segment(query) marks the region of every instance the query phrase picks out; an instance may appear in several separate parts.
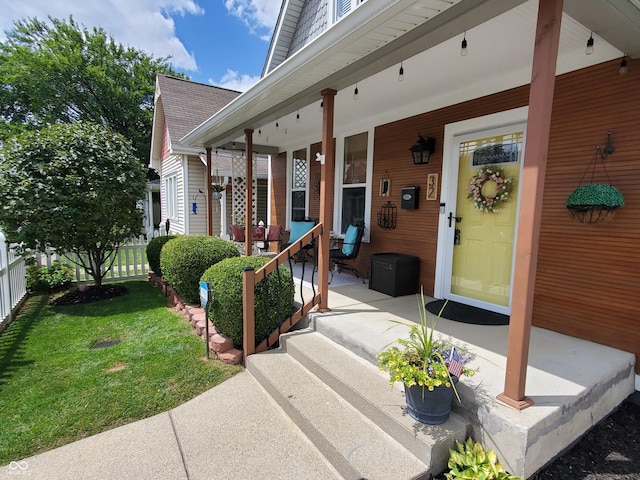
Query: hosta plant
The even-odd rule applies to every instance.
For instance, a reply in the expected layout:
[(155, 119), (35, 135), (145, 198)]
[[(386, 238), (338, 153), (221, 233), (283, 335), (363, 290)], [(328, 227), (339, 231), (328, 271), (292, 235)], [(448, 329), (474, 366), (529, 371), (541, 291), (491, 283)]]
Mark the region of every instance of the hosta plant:
[(464, 444), (456, 441), (456, 449), (450, 449), (450, 454), (448, 464), (449, 472), (445, 473), (446, 480), (522, 480), (521, 478), (510, 474), (506, 472), (498, 461), (494, 450), (485, 451), (480, 442), (476, 442), (472, 438), (468, 438)]

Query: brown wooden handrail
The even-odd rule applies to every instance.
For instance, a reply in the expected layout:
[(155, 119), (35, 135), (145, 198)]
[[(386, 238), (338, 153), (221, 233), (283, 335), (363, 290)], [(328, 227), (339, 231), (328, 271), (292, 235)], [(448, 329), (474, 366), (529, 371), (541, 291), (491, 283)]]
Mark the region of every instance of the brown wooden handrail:
[(276, 343), (280, 335), (287, 332), (294, 326), (316, 305), (320, 302), (321, 296), (319, 292), (309, 299), (284, 322), (256, 347), (255, 342), (255, 285), (276, 269), (302, 250), (303, 247), (319, 237), (323, 231), (323, 224), (319, 223), (310, 230), (302, 237), (281, 252), (268, 263), (256, 271), (251, 267), (247, 267), (243, 272), (243, 356), (246, 365), (246, 359), (249, 355), (267, 350), (268, 346)]

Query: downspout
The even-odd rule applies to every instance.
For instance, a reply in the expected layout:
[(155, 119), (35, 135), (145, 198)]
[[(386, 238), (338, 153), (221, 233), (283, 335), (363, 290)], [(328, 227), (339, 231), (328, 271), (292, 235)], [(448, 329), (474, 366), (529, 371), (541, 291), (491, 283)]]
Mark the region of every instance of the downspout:
[(532, 69), (527, 126), (527, 135), (521, 179), (520, 205), (514, 270), (513, 293), (507, 351), (505, 389), (497, 398), (508, 405), (521, 410), (532, 405), (533, 401), (525, 396), (526, 370), (527, 372), (535, 284), (545, 175), (555, 81), (555, 74), (563, 6), (563, 0), (539, 0), (539, 6)]
[(207, 229), (206, 227), (207, 236), (213, 236), (213, 216), (212, 207), (213, 203), (212, 194), (212, 176), (211, 172), (212, 158), (212, 147), (206, 147), (206, 217)]

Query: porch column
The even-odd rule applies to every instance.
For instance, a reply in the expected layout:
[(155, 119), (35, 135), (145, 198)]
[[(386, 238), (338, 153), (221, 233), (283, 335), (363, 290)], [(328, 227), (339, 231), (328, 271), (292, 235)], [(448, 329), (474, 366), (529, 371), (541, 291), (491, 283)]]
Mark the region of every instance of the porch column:
[(333, 206), (332, 202), (335, 165), (333, 134), (334, 114), (334, 101), (337, 91), (332, 89), (326, 89), (321, 92), (323, 99), (322, 153), (324, 160), (321, 165), (320, 200), (320, 221), (325, 226), (319, 238), (318, 282), (320, 297), (320, 302), (317, 309), (320, 313), (330, 311), (328, 304), (328, 294), (330, 234), (331, 226), (327, 223), (331, 217)]
[(253, 183), (253, 154), (252, 139), (253, 129), (245, 129), (246, 143), (246, 197), (245, 220), (245, 256), (252, 256), (252, 250), (253, 210), (252, 206), (253, 200), (253, 193), (252, 189)]
[(508, 405), (521, 410), (533, 404), (532, 400), (525, 396), (525, 387), (529, 348), (535, 283), (545, 174), (555, 80), (555, 73), (563, 5), (563, 0), (540, 0), (539, 5), (530, 90), (527, 126), (527, 135), (521, 179), (520, 206), (515, 258), (512, 305), (508, 341), (505, 384), (505, 391), (496, 397)]
[(206, 212), (207, 236), (213, 236), (213, 217), (212, 206), (213, 202), (212, 195), (212, 176), (211, 172), (212, 156), (212, 147), (206, 147)]

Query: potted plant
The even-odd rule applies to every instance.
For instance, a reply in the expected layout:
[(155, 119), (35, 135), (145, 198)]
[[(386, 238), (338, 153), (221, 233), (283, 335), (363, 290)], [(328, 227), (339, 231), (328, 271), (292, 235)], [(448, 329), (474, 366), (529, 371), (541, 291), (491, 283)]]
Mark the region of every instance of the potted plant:
[(225, 188), (223, 185), (217, 183), (213, 183), (212, 186), (212, 197), (214, 200), (218, 200), (222, 198), (222, 192), (224, 192)]
[(566, 201), (566, 206), (569, 211), (571, 218), (581, 223), (591, 224), (602, 223), (610, 221), (619, 207), (624, 206), (624, 198), (620, 191), (614, 186), (609, 184), (592, 183), (580, 186), (570, 194)]
[(440, 337), (434, 337), (434, 331), (437, 320), (442, 313), (444, 306), (429, 327), (423, 291), (418, 296), (420, 322), (411, 326), (408, 338), (400, 338), (377, 355), (380, 369), (389, 373), (391, 386), (395, 382), (402, 382), (404, 386), (408, 412), (411, 417), (423, 423), (432, 424), (441, 424), (448, 420), (454, 395), (461, 401), (455, 385), (461, 375), (471, 376), (476, 372), (466, 365), (476, 357), (466, 347)]

